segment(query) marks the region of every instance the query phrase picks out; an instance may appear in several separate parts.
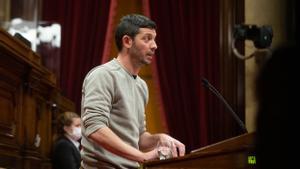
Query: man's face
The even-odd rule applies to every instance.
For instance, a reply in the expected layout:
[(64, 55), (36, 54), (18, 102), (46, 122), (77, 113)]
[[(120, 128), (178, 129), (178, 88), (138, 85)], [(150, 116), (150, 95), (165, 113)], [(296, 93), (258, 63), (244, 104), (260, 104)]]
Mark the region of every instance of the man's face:
[(145, 65), (146, 65), (150, 64), (152, 60), (155, 53), (155, 51), (157, 48), (156, 41), (155, 43), (156, 32), (154, 29), (144, 28), (140, 28), (138, 33), (133, 40), (133, 42), (131, 48), (129, 48), (129, 54), (131, 55), (132, 59), (136, 60), (138, 64)]

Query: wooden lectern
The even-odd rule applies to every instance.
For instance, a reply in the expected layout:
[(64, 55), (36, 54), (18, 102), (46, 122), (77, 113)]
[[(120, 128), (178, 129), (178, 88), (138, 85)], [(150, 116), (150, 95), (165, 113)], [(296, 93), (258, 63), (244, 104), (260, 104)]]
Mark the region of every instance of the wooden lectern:
[(251, 169), (255, 168), (256, 162), (254, 151), (254, 133), (246, 133), (211, 145), (195, 150), (185, 156), (164, 160), (151, 161), (143, 164), (143, 169), (205, 169)]

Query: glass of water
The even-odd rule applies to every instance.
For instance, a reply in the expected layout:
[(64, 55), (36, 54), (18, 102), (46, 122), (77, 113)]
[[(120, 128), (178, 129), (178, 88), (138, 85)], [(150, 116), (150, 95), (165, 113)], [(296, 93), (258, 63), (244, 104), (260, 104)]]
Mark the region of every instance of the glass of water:
[(157, 145), (157, 150), (159, 159), (162, 160), (168, 159), (172, 157), (172, 145), (170, 141), (159, 141)]

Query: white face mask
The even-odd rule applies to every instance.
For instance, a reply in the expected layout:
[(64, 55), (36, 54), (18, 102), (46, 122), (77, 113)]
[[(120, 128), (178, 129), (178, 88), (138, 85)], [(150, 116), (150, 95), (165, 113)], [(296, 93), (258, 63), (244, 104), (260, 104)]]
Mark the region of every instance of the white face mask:
[(72, 131), (71, 137), (75, 140), (78, 141), (82, 136), (81, 131), (81, 127), (74, 127)]

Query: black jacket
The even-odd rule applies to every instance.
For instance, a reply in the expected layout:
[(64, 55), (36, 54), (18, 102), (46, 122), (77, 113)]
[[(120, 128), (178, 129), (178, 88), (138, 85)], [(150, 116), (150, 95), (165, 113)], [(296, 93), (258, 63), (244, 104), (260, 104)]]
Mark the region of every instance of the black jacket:
[(65, 137), (60, 137), (56, 142), (54, 146), (52, 157), (52, 159), (53, 169), (79, 169), (81, 160), (80, 153), (78, 149), (69, 139)]

